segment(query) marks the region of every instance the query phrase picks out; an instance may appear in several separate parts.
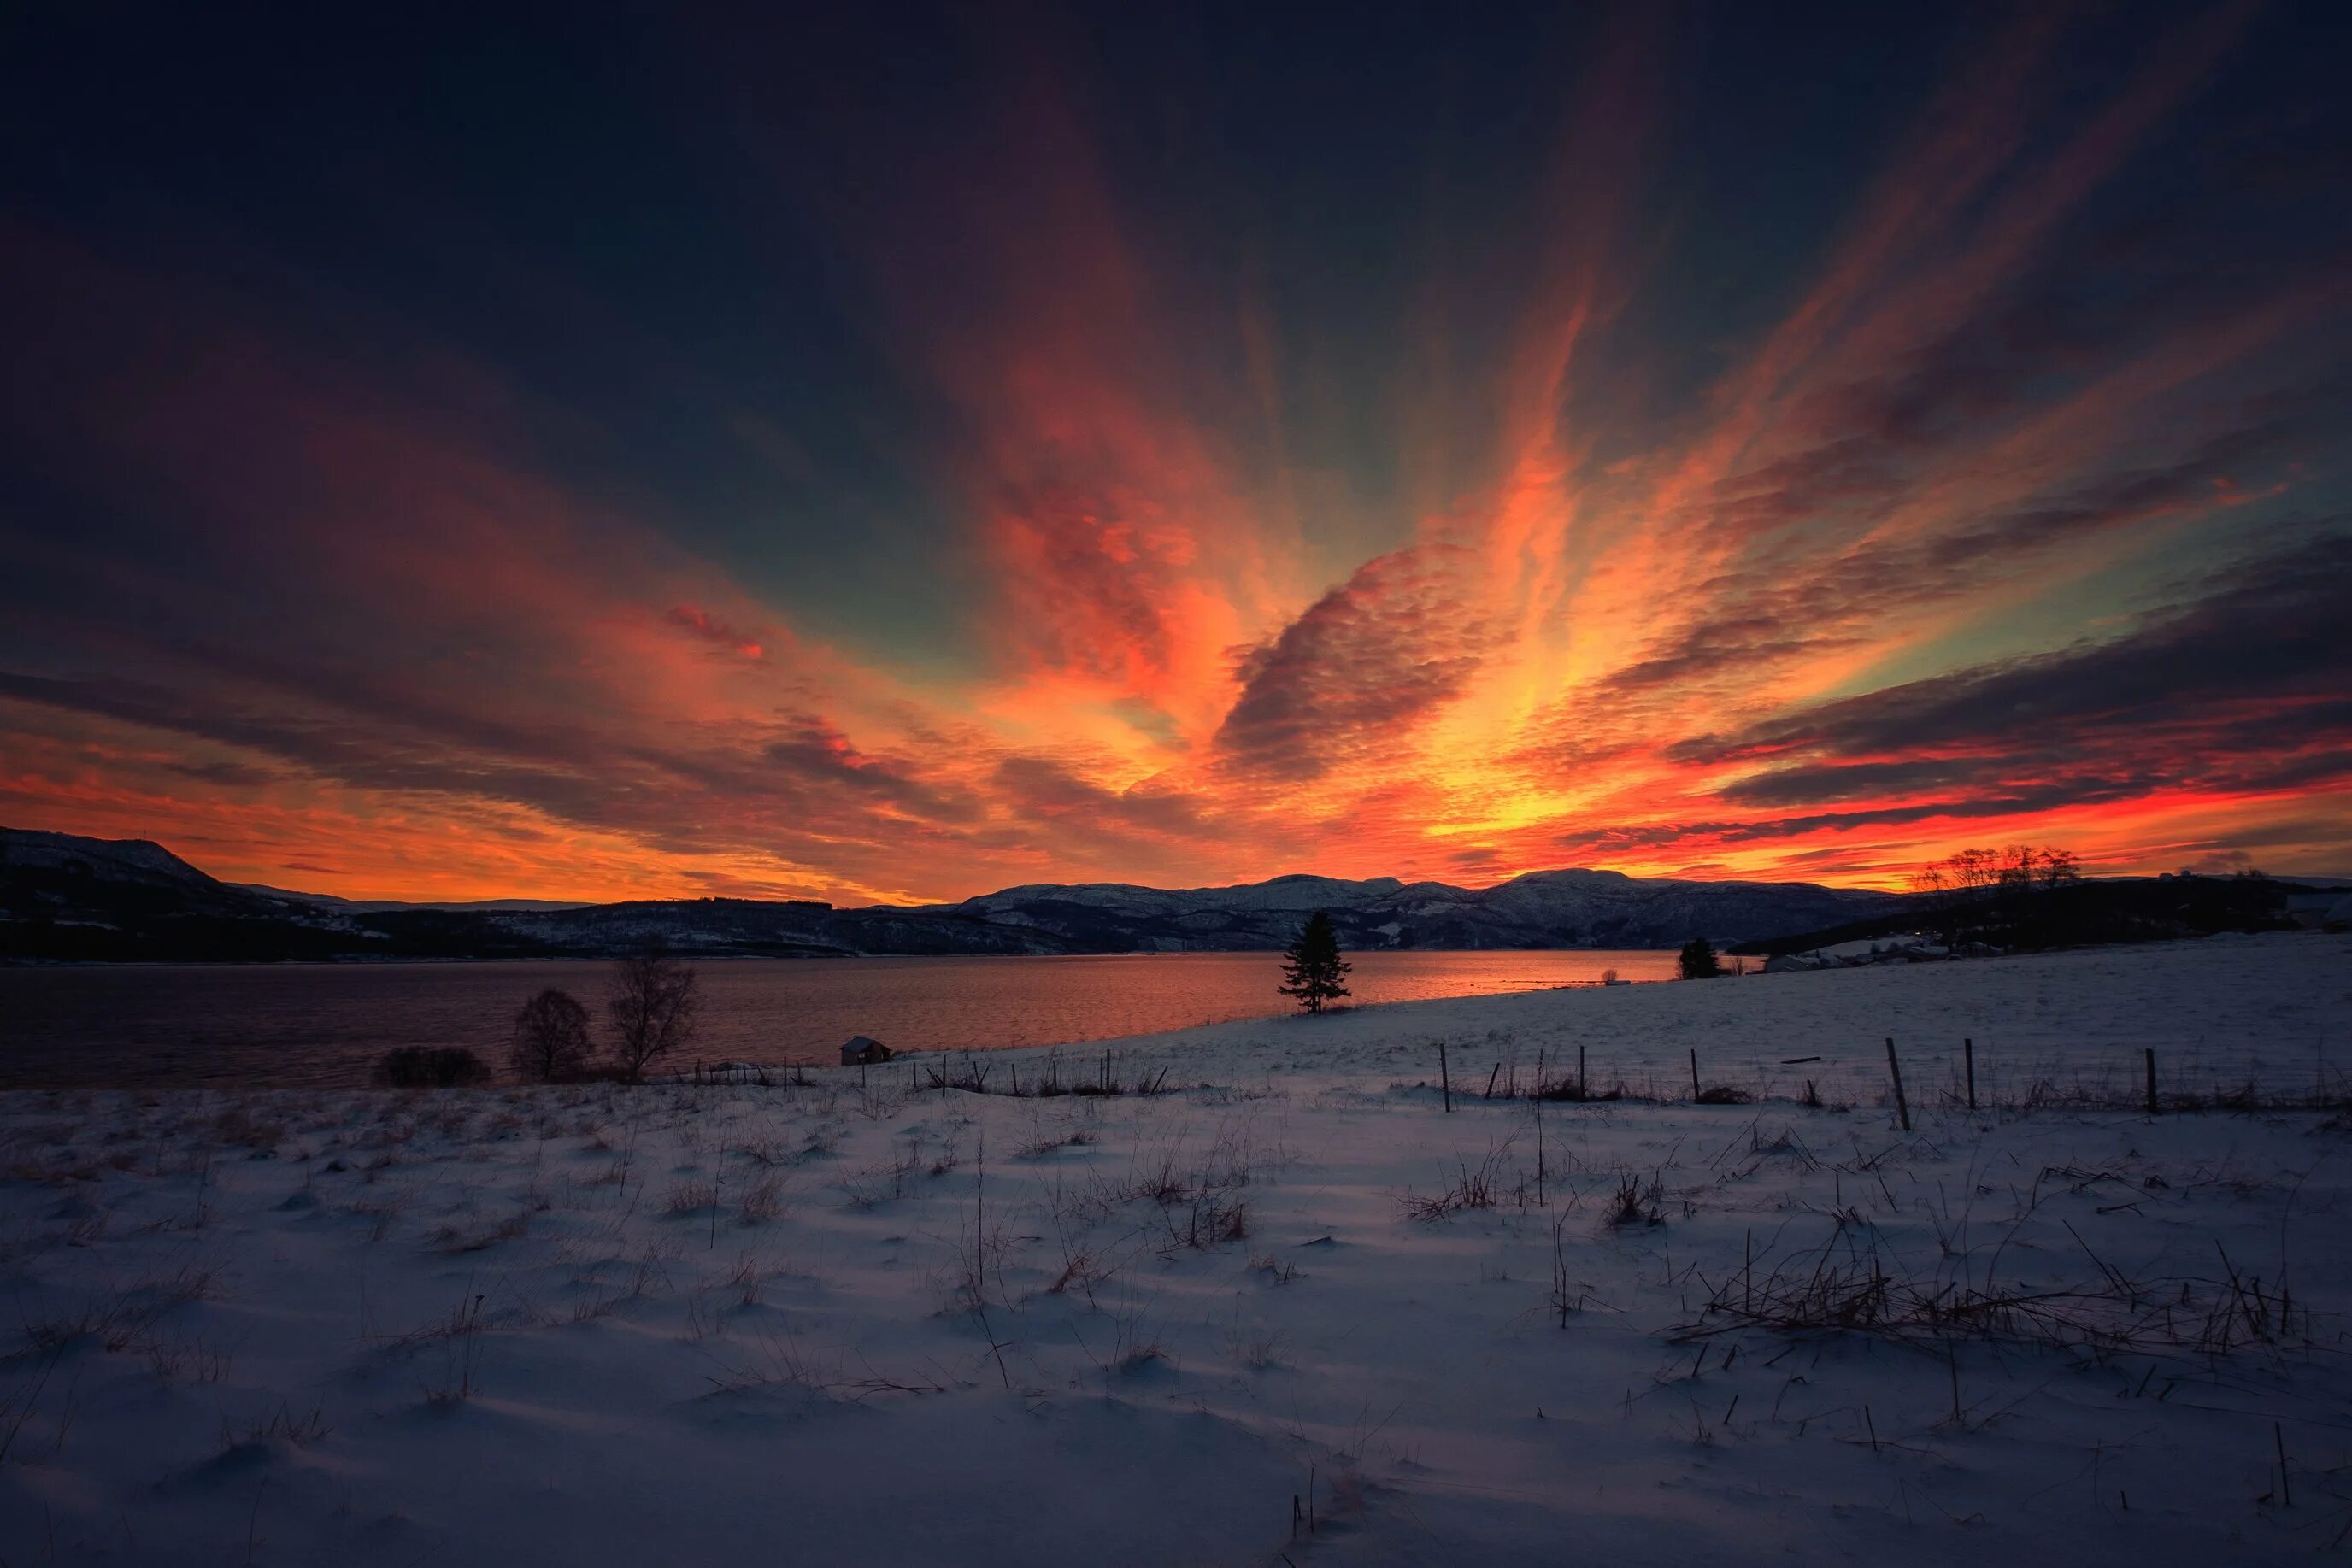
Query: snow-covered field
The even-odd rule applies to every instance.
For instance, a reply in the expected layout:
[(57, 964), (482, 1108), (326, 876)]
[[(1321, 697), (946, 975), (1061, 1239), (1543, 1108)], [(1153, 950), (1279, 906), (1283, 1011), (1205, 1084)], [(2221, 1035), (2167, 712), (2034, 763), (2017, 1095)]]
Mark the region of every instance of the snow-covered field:
[[(1417, 1004), (1123, 1041), (1116, 1072), (1129, 1084), (1167, 1072), (1167, 1094), (1038, 1099), (908, 1090), (905, 1066), (813, 1074), (812, 1087), (0, 1095), (0, 1278), (15, 1308), (0, 1352), (0, 1562), (25, 1563), (1219, 1563), (2243, 1561), (2352, 1552), (2352, 1121), (2313, 1112), (2168, 1115), (2018, 1106), (2045, 1084), (2134, 1083), (2144, 1047), (2173, 1075), (2249, 1062), (2302, 1090), (2352, 1063), (2352, 949), (2340, 936), (2293, 936), (2063, 956)], [(1686, 1094), (1691, 1049), (1707, 1082), (1793, 1096), (1810, 1075), (1832, 1106), (1486, 1101), (1489, 1067), (1556, 1078), (1583, 1046), (1591, 1077)], [(1881, 1104), (1885, 1036), (1905, 1050), (1915, 1130)], [(1958, 1038), (1976, 1040), (1982, 1112), (1948, 1106)], [(1044, 1053), (993, 1053), (989, 1088), (1045, 1073)], [(1448, 1042), (1455, 1109), (1442, 1109), (1434, 1041)], [(1065, 1083), (1099, 1071), (1099, 1056), (1063, 1052)]]

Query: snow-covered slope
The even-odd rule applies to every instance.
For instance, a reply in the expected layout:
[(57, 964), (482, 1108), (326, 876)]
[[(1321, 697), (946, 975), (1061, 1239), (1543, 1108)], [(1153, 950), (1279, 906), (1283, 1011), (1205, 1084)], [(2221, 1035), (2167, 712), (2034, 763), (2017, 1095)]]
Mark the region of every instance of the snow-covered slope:
[(209, 890), (226, 886), (153, 841), (143, 840), (109, 841), (47, 831), (0, 829), (0, 866), (68, 873), (95, 880)]
[[(0, 1353), (0, 1552), (9, 1563), (603, 1568), (649, 1563), (1324, 1568), (1425, 1564), (2181, 1564), (2333, 1561), (2351, 1511), (2352, 1165), (2340, 1116), (2081, 1111), (2043, 1092), (2109, 1071), (2127, 1099), (2149, 1048), (2172, 1085), (2199, 1053), (2290, 1062), (2305, 1086), (2352, 1053), (2352, 949), (2316, 933), (2014, 959), (1426, 1003), (1191, 1031), (1125, 1047), (1121, 1079), (1170, 1074), (1172, 1093), (1081, 1099), (908, 1092), (908, 1064), (814, 1072), (808, 1087), (0, 1094), (0, 1234), (10, 1309)], [(1588, 1042), (1635, 1080), (1696, 1050), (1711, 1079), (1788, 1094), (1829, 1055), (1831, 1104), (1549, 1103), (1480, 1095), (1490, 1059), (1558, 1074)], [(1971, 1115), (1926, 1052), (1973, 1034), (1986, 1110)], [(1915, 1073), (1909, 1132), (1885, 1102), (1880, 1037), (1895, 1034)], [(1034, 1051), (995, 1058), (992, 1088), (1047, 1071)], [(1436, 1040), (1454, 1048), (1452, 1113), (1437, 1087)], [(1084, 1051), (1062, 1054), (1064, 1082), (1095, 1071)]]
[(262, 883), (237, 883), (228, 884), (280, 900), (309, 904), (325, 908), (357, 913), (376, 913), (416, 910), (447, 912), (542, 912), (587, 907), (583, 901), (501, 898), (473, 900), (376, 900), (356, 899), (284, 889)]

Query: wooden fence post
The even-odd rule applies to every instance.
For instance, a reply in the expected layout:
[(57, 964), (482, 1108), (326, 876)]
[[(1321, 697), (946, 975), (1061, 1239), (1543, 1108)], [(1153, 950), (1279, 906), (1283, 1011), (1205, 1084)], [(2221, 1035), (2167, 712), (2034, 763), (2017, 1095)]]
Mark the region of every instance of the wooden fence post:
[(1903, 1097), (1903, 1064), (1895, 1060), (1895, 1037), (1889, 1034), (1886, 1038), (1886, 1071), (1895, 1078), (1895, 1110), (1903, 1119), (1903, 1130), (1907, 1133), (1911, 1130), (1911, 1103)]
[(2146, 1107), (2148, 1114), (2154, 1115), (2158, 1113), (2158, 1106), (2155, 1054), (2152, 1048), (2145, 1048), (2146, 1091)]
[(1450, 1087), (1450, 1070), (1448, 1064), (1446, 1043), (1441, 1040), (1439, 1046), (1441, 1056), (1441, 1082), (1444, 1110), (1449, 1114), (1451, 1110)]
[(1689, 1055), (1694, 1102), (1699, 1102), (1702, 1092), (1699, 1073), (1696, 1063), (1695, 1048), (1691, 1048)]
[(1973, 1113), (1977, 1108), (1973, 1062), (1973, 1037), (1964, 1039), (1964, 1058), (1968, 1107)]

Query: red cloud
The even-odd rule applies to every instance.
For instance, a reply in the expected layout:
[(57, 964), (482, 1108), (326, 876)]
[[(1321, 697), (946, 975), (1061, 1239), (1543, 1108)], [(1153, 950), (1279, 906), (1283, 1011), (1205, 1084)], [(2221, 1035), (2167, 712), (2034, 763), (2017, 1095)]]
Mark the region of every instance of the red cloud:
[(666, 616), (668, 621), (717, 647), (755, 662), (765, 658), (765, 650), (761, 643), (705, 611), (689, 606), (680, 605), (670, 609)]

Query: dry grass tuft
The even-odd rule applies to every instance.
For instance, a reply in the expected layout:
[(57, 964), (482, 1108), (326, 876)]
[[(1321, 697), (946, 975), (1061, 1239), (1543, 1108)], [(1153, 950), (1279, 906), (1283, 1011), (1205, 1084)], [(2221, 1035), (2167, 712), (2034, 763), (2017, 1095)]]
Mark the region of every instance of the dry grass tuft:
[(1510, 1143), (1492, 1146), (1478, 1166), (1470, 1166), (1465, 1158), (1457, 1160), (1457, 1178), (1447, 1186), (1429, 1195), (1408, 1190), (1395, 1198), (1405, 1218), (1420, 1221), (1434, 1221), (1459, 1211), (1494, 1208), (1503, 1164), (1509, 1150)]
[(225, 1451), (235, 1453), (278, 1443), (305, 1448), (331, 1436), (331, 1428), (325, 1423), (321, 1406), (315, 1406), (307, 1415), (296, 1416), (289, 1404), (283, 1401), (278, 1410), (263, 1419), (238, 1427), (223, 1418), (222, 1436)]

